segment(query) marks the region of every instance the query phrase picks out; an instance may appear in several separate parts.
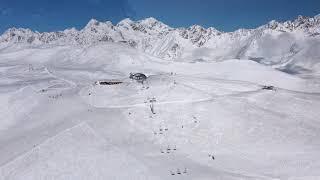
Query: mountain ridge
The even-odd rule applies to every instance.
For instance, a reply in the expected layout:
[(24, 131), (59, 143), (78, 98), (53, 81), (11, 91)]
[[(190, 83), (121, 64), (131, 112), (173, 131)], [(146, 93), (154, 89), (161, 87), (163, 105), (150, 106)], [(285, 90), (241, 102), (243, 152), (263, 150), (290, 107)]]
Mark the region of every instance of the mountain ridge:
[[(294, 58), (300, 53), (305, 53), (311, 50), (313, 54), (320, 49), (320, 19), (320, 15), (312, 17), (299, 16), (295, 19), (290, 21), (280, 22), (273, 20), (266, 24), (253, 29), (241, 29), (231, 32), (223, 32), (218, 30), (213, 27), (205, 28), (198, 25), (194, 25), (187, 27), (173, 28), (152, 17), (136, 21), (127, 18), (115, 24), (109, 21), (101, 22), (94, 19), (90, 20), (85, 27), (80, 30), (72, 28), (61, 31), (40, 33), (29, 29), (19, 28), (11, 28), (4, 32), (0, 37), (0, 47), (5, 47), (16, 44), (23, 44), (28, 46), (55, 45), (71, 45), (84, 46), (107, 42), (120, 43), (137, 49), (152, 55), (166, 60), (189, 61), (195, 62), (200, 61), (218, 61), (228, 59), (250, 59), (266, 65), (270, 65), (282, 68), (287, 68), (293, 61), (295, 67), (298, 63), (304, 69), (312, 69), (314, 65), (318, 63), (319, 54), (317, 53), (306, 63), (301, 65), (301, 60)], [(314, 44), (311, 48), (310, 44)]]
[[(284, 22), (280, 22), (273, 20), (264, 25), (260, 26), (256, 28), (250, 29), (241, 28), (231, 32), (226, 32), (220, 31), (213, 27), (206, 28), (199, 25), (194, 24), (189, 27), (183, 27), (173, 28), (152, 17), (147, 18), (140, 20), (134, 21), (129, 18), (126, 18), (120, 21), (116, 24), (114, 24), (110, 21), (101, 22), (95, 19), (91, 19), (82, 29), (78, 30), (73, 27), (61, 31), (43, 32), (33, 31), (28, 28), (15, 28), (17, 27), (10, 28), (0, 35), (0, 43), (12, 41), (17, 42), (23, 42), (24, 37), (19, 37), (20, 34), (29, 35), (39, 35), (42, 37), (47, 35), (52, 36), (52, 34), (72, 34), (77, 32), (79, 33), (88, 29), (91, 29), (91, 31), (96, 32), (95, 27), (100, 26), (109, 27), (111, 31), (117, 28), (123, 27), (128, 30), (128, 25), (130, 25), (133, 30), (137, 31), (141, 31), (145, 33), (150, 33), (150, 30), (155, 30), (159, 33), (163, 33), (163, 31), (173, 31), (175, 30), (180, 32), (181, 36), (187, 39), (189, 37), (186, 32), (193, 34), (197, 33), (202, 32), (206, 34), (217, 36), (217, 35), (235, 33), (241, 31), (250, 31), (255, 30), (261, 28), (265, 28), (285, 32), (291, 32), (297, 30), (303, 30), (307, 32), (311, 29), (313, 30), (310, 32), (317, 31), (313, 33), (318, 33), (320, 32), (312, 28), (320, 28), (320, 14), (313, 17), (307, 17), (299, 15), (297, 18), (292, 21), (289, 20)], [(16, 32), (19, 38), (15, 39), (14, 37)], [(31, 42), (32, 39), (27, 39), (27, 42)], [(159, 29), (154, 29), (154, 27), (158, 28)], [(42, 41), (46, 43), (48, 41)], [(202, 44), (200, 42), (200, 47)]]

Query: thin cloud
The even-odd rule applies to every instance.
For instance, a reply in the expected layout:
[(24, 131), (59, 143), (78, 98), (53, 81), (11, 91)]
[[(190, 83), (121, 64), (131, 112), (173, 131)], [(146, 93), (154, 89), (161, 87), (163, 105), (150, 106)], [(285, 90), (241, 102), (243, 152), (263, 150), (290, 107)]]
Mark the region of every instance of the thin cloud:
[(86, 2), (91, 4), (92, 5), (100, 7), (105, 7), (106, 9), (111, 8), (114, 10), (118, 10), (117, 13), (117, 15), (126, 17), (133, 18), (136, 16), (136, 12), (131, 4), (128, 0), (86, 0)]
[(0, 8), (0, 15), (4, 16), (8, 16), (11, 15), (12, 11), (10, 8)]
[(136, 16), (136, 11), (135, 10), (128, 0), (125, 0), (125, 11), (124, 11), (126, 16), (131, 18), (135, 18)]

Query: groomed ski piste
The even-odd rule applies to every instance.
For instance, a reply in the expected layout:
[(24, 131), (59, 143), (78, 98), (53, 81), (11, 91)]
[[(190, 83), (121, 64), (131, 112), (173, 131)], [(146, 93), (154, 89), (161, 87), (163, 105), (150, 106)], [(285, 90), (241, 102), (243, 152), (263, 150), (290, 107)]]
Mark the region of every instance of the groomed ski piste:
[[(122, 44), (108, 42), (84, 47), (76, 46), (46, 46), (25, 47), (17, 45), (0, 50), (0, 180), (94, 179), (149, 180), (154, 179), (237, 180), (320, 180), (320, 110), (320, 82), (316, 75), (307, 79), (291, 74), (286, 73), (250, 60), (232, 59), (216, 62), (193, 62), (167, 61), (144, 53)], [(129, 72), (141, 72), (149, 76), (143, 84), (129, 79)], [(122, 84), (108, 85), (94, 84), (99, 80), (120, 80)], [(273, 90), (262, 89), (266, 85), (275, 86)]]

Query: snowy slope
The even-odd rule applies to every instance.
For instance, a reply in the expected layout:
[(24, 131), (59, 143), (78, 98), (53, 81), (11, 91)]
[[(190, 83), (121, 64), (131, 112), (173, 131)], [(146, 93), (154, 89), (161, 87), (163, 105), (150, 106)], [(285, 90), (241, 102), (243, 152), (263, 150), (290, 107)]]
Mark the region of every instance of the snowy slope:
[[(172, 28), (153, 18), (136, 21), (125, 19), (114, 25), (110, 22), (100, 22), (92, 19), (83, 29), (79, 30), (73, 28), (58, 32), (39, 33), (27, 29), (15, 28), (10, 29), (0, 36), (0, 180), (87, 179), (183, 179), (206, 180), (218, 179), (225, 180), (320, 180), (320, 163), (316, 160), (320, 158), (320, 111), (320, 20), (319, 15), (312, 18), (300, 16), (292, 21), (280, 22), (272, 21), (255, 29), (242, 29), (232, 32), (221, 32), (213, 28), (206, 28), (196, 25), (186, 28)], [(128, 78), (130, 72), (143, 72), (149, 77), (142, 85)], [(99, 80), (123, 81), (119, 85), (105, 86), (94, 84)], [(263, 90), (264, 85), (272, 85), (276, 90)]]
[[(222, 61), (167, 61), (149, 54), (157, 52), (166, 52), (166, 45), (160, 46), (147, 52), (143, 52), (116, 40), (123, 37), (113, 30), (113, 41), (95, 43), (88, 45), (70, 44), (60, 41), (61, 45), (46, 43), (32, 44), (12, 43), (0, 51), (0, 180), (30, 179), (35, 180), (54, 179), (180, 179), (209, 180), (213, 179), (230, 180), (311, 180), (320, 178), (320, 163), (315, 160), (320, 158), (320, 127), (318, 106), (320, 108), (320, 82), (317, 76), (303, 78), (254, 61), (242, 59), (230, 59)], [(142, 72), (149, 76), (144, 85), (128, 79), (129, 72)], [(151, 34), (170, 30), (164, 24), (155, 24), (146, 30)], [(109, 79), (123, 81), (122, 84), (110, 86), (95, 85), (95, 81)], [(263, 85), (276, 85), (276, 91), (262, 90)], [(96, 30), (100, 32), (113, 26), (105, 25)], [(206, 51), (201, 52), (197, 47), (198, 55), (207, 56)], [(133, 33), (125, 35), (132, 38), (140, 39)], [(209, 47), (211, 40), (203, 39)], [(246, 56), (252, 45), (241, 56)], [(164, 35), (168, 42), (174, 40)], [(121, 23), (131, 23), (128, 19)], [(89, 31), (87, 27), (81, 31)], [(142, 31), (139, 36), (146, 35)], [(91, 24), (98, 23), (92, 20)]]

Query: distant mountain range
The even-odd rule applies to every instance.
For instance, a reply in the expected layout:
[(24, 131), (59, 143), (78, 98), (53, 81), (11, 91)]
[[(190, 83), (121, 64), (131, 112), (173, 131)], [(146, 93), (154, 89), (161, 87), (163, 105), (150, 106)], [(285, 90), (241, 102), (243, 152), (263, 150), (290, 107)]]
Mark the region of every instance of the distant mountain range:
[(17, 28), (13, 28), (9, 29), (0, 36), (0, 49), (20, 44), (27, 46), (34, 47), (47, 45), (58, 46), (64, 45), (73, 46), (88, 46), (105, 42), (112, 42), (126, 45), (146, 53), (166, 60), (170, 60), (190, 62), (213, 61), (221, 61), (227, 59), (250, 59), (266, 65), (270, 65), (290, 73), (320, 71), (320, 15), (313, 17), (298, 16), (295, 20), (282, 22), (272, 21), (255, 29), (240, 29), (233, 32), (222, 32), (212, 27), (206, 28), (196, 25), (186, 28), (173, 28), (153, 18), (136, 21), (125, 19), (114, 25), (109, 21), (102, 22), (92, 19), (88, 23), (83, 29), (79, 30), (73, 28), (62, 31), (40, 33), (29, 29)]

